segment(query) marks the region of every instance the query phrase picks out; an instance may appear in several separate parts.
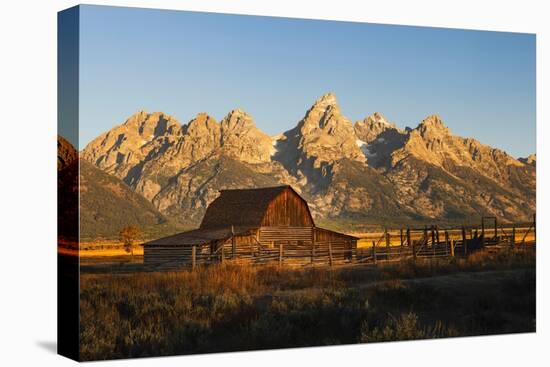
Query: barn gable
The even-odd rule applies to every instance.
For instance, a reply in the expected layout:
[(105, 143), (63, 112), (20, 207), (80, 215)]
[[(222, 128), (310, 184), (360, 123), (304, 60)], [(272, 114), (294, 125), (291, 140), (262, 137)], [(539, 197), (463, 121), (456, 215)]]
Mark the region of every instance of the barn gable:
[(307, 203), (292, 187), (288, 186), (284, 190), (270, 201), (264, 213), (261, 224), (263, 226), (279, 226), (302, 227), (312, 227), (315, 225)]
[(267, 188), (222, 190), (220, 196), (209, 205), (199, 229), (208, 229), (235, 226), (255, 227), (266, 226), (315, 226), (306, 201), (302, 198), (289, 186), (280, 186)]

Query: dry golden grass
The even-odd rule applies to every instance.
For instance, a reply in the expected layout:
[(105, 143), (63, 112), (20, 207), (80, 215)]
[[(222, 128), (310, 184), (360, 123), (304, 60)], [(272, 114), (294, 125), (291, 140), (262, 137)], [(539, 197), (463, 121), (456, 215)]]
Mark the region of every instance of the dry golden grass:
[(518, 250), (496, 254), (480, 252), (463, 259), (409, 262), (371, 267), (293, 269), (228, 265), (200, 267), (195, 271), (114, 275), (82, 274), (80, 278), (81, 356), (84, 360), (212, 352), (354, 343), (535, 331), (535, 291), (534, 252)]
[[(111, 257), (130, 256), (129, 252), (126, 252), (124, 248), (98, 249), (87, 249), (78, 251), (75, 249), (70, 249), (58, 247), (58, 254), (69, 256), (92, 257)], [(138, 247), (132, 252), (136, 256), (143, 256), (143, 247)]]
[[(74, 242), (61, 242), (58, 246), (58, 254), (69, 256), (92, 257), (113, 257), (128, 256), (131, 254), (126, 251), (121, 243), (112, 241), (97, 241), (93, 242), (82, 242), (80, 245), (80, 250), (78, 250), (78, 244)], [(135, 246), (132, 253), (136, 256), (143, 256), (143, 246)]]

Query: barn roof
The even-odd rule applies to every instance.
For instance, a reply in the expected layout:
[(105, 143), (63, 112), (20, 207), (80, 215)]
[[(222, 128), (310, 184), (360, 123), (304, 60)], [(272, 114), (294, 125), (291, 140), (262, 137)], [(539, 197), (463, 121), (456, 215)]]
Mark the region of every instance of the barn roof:
[(249, 189), (241, 189), (221, 190), (221, 195), (210, 204), (207, 209), (200, 227), (202, 229), (208, 228), (227, 227), (232, 225), (239, 226), (259, 227), (269, 204), (272, 200), (276, 198), (279, 194), (288, 189), (292, 190), (297, 196), (301, 198), (289, 185), (282, 186), (261, 188)]
[[(147, 242), (143, 245), (159, 246), (170, 245), (174, 246), (183, 245), (200, 245), (228, 239), (233, 235), (246, 235), (251, 233), (262, 226), (262, 221), (270, 203), (280, 194), (286, 190), (290, 190), (305, 203), (310, 217), (309, 208), (303, 198), (289, 185), (282, 186), (250, 189), (239, 189), (221, 190), (221, 195), (209, 205), (199, 229), (189, 231)], [(316, 232), (330, 234), (354, 240), (359, 239), (353, 236), (317, 227), (313, 224)]]
[(335, 231), (319, 227), (315, 227), (315, 231), (318, 232), (323, 232), (332, 234), (343, 237), (353, 240), (359, 240), (360, 238), (356, 236), (351, 235), (340, 232)]
[[(198, 245), (210, 243), (209, 242), (229, 239), (232, 235), (232, 230), (231, 226), (226, 228), (210, 229), (197, 229), (150, 241), (143, 244), (146, 245), (159, 246), (190, 245)], [(248, 233), (255, 228), (240, 226), (242, 227), (233, 227), (234, 235), (242, 235)]]

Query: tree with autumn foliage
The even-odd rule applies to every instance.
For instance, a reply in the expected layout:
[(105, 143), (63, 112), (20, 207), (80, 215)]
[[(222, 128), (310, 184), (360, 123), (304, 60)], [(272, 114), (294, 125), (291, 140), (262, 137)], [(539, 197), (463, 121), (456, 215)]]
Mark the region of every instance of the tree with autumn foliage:
[(134, 247), (138, 244), (142, 237), (142, 232), (140, 228), (134, 225), (128, 225), (121, 229), (119, 233), (119, 241), (123, 244), (125, 251), (133, 256)]

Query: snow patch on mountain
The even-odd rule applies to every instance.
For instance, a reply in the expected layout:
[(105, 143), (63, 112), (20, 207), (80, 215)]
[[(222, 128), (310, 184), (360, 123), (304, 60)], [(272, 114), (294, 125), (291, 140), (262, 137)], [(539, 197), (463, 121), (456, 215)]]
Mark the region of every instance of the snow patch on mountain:
[(279, 152), (278, 148), (277, 147), (280, 141), (283, 136), (282, 134), (279, 134), (271, 137), (272, 141), (270, 153), (271, 158), (272, 157)]
[(357, 139), (356, 142), (357, 145), (361, 150), (365, 156), (367, 158), (371, 158), (376, 156), (376, 153), (371, 152), (370, 147), (371, 149), (370, 145), (363, 141), (359, 139)]

